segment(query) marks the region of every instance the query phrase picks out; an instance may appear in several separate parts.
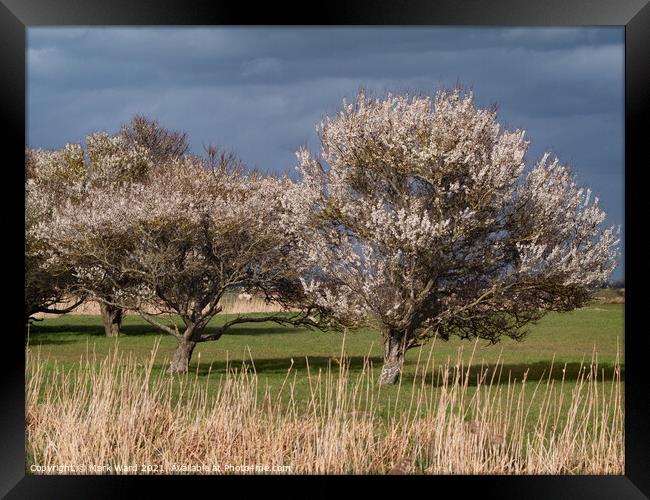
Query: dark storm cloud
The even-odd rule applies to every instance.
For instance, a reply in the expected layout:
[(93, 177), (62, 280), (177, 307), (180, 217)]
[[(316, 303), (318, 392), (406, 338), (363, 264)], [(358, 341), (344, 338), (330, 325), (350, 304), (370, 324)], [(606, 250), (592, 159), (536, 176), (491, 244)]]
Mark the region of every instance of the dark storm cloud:
[(194, 151), (199, 152), (204, 144), (213, 142), (236, 150), (249, 164), (267, 169), (290, 170), (295, 164), (294, 150), (303, 143), (315, 147), (314, 125), (325, 115), (336, 111), (343, 97), (352, 98), (361, 84), (374, 93), (404, 90), (431, 95), (438, 88), (457, 84), (472, 87), (480, 104), (498, 103), (501, 122), (509, 128), (524, 128), (531, 143), (530, 162), (548, 149), (575, 168), (579, 181), (591, 185), (600, 196), (612, 224), (623, 224), (623, 29), (617, 28), (216, 28), (29, 28), (28, 33), (28, 141), (32, 147), (59, 147), (68, 142), (79, 142), (92, 130), (115, 131), (137, 111), (152, 116), (166, 126), (188, 131)]

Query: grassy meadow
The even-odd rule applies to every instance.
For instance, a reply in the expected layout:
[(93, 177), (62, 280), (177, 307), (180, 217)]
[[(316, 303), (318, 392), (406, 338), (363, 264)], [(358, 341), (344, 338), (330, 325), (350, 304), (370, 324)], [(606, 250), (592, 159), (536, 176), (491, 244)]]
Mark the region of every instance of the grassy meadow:
[[(137, 401), (145, 383), (156, 396), (131, 409), (139, 415), (143, 408), (153, 404), (161, 414), (180, 412), (188, 422), (181, 434), (197, 419), (214, 423), (237, 407), (239, 424), (251, 420), (272, 422), (258, 433), (259, 442), (226, 449), (215, 443), (200, 450), (175, 454), (204, 461), (238, 457), (240, 462), (268, 461), (295, 464), (294, 472), (367, 473), (404, 469), (408, 472), (456, 473), (622, 473), (622, 383), (612, 382), (615, 376), (624, 381), (624, 304), (595, 302), (588, 307), (564, 314), (550, 313), (532, 327), (523, 342), (505, 339), (493, 346), (482, 341), (438, 340), (408, 353), (400, 385), (376, 386), (382, 359), (380, 334), (374, 331), (323, 332), (264, 323), (236, 326), (217, 341), (199, 344), (193, 353), (189, 376), (171, 376), (164, 374), (177, 341), (170, 336), (160, 334), (136, 315), (126, 316), (119, 338), (105, 338), (100, 316), (70, 315), (35, 322), (29, 329), (28, 414), (50, 421), (51, 427), (28, 445), (29, 461), (57, 463), (51, 444), (57, 418), (63, 418), (65, 399), (76, 397), (92, 408), (102, 391), (132, 391), (107, 412), (125, 412), (124, 398)], [(108, 462), (135, 460), (139, 454), (133, 450), (114, 455), (115, 443), (94, 450)], [(79, 419), (76, 426), (88, 424), (92, 414), (75, 411), (67, 420)], [(293, 449), (295, 442), (322, 443), (309, 453)], [(271, 437), (283, 435), (286, 442), (279, 448), (269, 448)], [(145, 456), (154, 462), (167, 452), (159, 451)], [(213, 319), (213, 327), (233, 317), (226, 315)], [(113, 381), (97, 388), (99, 376)], [(141, 429), (143, 444), (154, 439)], [(438, 443), (438, 448), (422, 447), (422, 442)], [(461, 444), (447, 452), (450, 440)], [(574, 458), (585, 455), (591, 457), (584, 463)]]

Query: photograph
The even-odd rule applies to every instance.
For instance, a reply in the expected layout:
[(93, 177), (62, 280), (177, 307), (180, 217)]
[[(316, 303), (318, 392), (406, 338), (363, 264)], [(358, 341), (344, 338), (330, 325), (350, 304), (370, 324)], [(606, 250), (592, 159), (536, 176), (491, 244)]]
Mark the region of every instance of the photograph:
[(97, 26), (27, 26), (25, 45), (25, 475), (625, 475), (625, 27), (617, 26)]

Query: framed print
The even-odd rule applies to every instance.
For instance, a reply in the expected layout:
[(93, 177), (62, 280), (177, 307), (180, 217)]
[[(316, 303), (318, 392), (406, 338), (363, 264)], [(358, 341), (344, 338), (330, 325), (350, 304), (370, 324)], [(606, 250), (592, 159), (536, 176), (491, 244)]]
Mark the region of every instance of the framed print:
[(11, 241), (24, 241), (24, 267), (13, 286), (24, 286), (23, 305), (6, 309), (12, 320), (23, 306), (22, 321), (6, 336), (1, 491), (7, 498), (115, 495), (149, 475), (161, 480), (304, 481), (418, 482), (424, 487), (468, 488), (499, 498), (647, 498), (650, 493), (648, 414), (638, 268), (643, 133), (648, 104), (650, 9), (645, 0), (611, 1), (378, 2), (330, 3), (317, 16), (271, 5), (258, 7), (197, 1), (152, 3), (1, 0), (0, 21), (3, 114), (10, 220), (20, 220)]

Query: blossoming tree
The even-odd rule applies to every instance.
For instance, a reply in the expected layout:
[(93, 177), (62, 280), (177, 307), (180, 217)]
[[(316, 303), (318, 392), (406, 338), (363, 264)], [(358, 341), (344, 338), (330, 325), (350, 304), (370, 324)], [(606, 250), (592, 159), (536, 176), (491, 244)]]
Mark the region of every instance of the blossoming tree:
[[(83, 152), (78, 146), (69, 145), (58, 151), (33, 150), (26, 147), (25, 156), (25, 187), (26, 201), (25, 224), (25, 320), (29, 321), (35, 313), (50, 313), (63, 314), (69, 312), (83, 302), (83, 296), (72, 299), (69, 294), (70, 287), (74, 280), (73, 266), (61, 261), (56, 267), (46, 265), (47, 246), (44, 241), (38, 238), (34, 230), (39, 224), (46, 224), (51, 220), (55, 207), (61, 200), (80, 195), (79, 191), (75, 192), (71, 187), (83, 179), (85, 175)], [(69, 305), (63, 306), (67, 301)]]
[[(156, 164), (179, 158), (186, 154), (189, 147), (186, 134), (166, 129), (153, 120), (137, 114), (129, 123), (123, 126), (117, 134), (112, 135), (102, 132), (93, 133), (86, 138), (85, 148), (79, 144), (69, 144), (60, 150), (26, 150), (27, 192), (26, 304), (31, 312), (68, 312), (82, 300), (73, 300), (73, 305), (65, 308), (56, 307), (74, 287), (74, 276), (70, 274), (70, 265), (64, 261), (57, 261), (57, 267), (49, 266), (42, 257), (46, 242), (35, 237), (34, 227), (36, 222), (46, 223), (56, 208), (69, 198), (78, 200), (92, 194), (97, 188), (113, 184), (121, 184), (141, 181), (150, 175)], [(94, 296), (99, 302), (106, 335), (111, 336), (118, 335), (124, 313), (123, 309), (112, 304), (114, 291), (111, 284), (102, 291), (95, 288)], [(48, 306), (34, 309), (38, 297), (47, 302)]]
[[(50, 224), (40, 226), (40, 235), (53, 250), (49, 257), (51, 263), (72, 262), (78, 271), (79, 289), (92, 295), (107, 288), (115, 290), (109, 304), (135, 311), (156, 328), (173, 336), (179, 341), (170, 366), (170, 372), (187, 372), (192, 353), (197, 343), (218, 339), (230, 328), (240, 323), (269, 321), (292, 325), (318, 325), (313, 308), (301, 301), (304, 297), (286, 234), (278, 225), (276, 214), (282, 195), (289, 185), (286, 180), (244, 174), (237, 168), (230, 168), (238, 162), (208, 166), (205, 160), (190, 155), (158, 164), (154, 173), (137, 182), (97, 185), (90, 195), (79, 201), (73, 200), (59, 209)], [(290, 312), (263, 315), (241, 314), (218, 327), (207, 328), (208, 322), (222, 310), (220, 302), (226, 292), (243, 290), (266, 293), (267, 298), (295, 306)], [(173, 315), (180, 317), (183, 325), (180, 329), (172, 320)], [(231, 156), (223, 155), (222, 159), (227, 162)], [(169, 315), (166, 322), (160, 315)]]
[(163, 162), (168, 160), (185, 156), (189, 151), (189, 144), (186, 132), (174, 131), (161, 126), (157, 121), (142, 115), (136, 114), (129, 123), (123, 126), (118, 134), (129, 143), (145, 147), (149, 152), (150, 157), (153, 162)]
[[(102, 133), (90, 135), (87, 139), (88, 167), (89, 177), (93, 185), (112, 183), (125, 183), (141, 181), (151, 174), (157, 164), (180, 158), (188, 153), (189, 143), (185, 132), (173, 131), (163, 127), (156, 121), (138, 114), (127, 124), (123, 125), (116, 135), (112, 136)], [(100, 305), (106, 336), (118, 336), (125, 310), (114, 303), (115, 287), (119, 283), (112, 283), (101, 293), (96, 288), (94, 294)], [(88, 191), (92, 192), (92, 185)]]
[(495, 344), (503, 335), (520, 340), (525, 325), (540, 318), (545, 311), (567, 311), (583, 305), (590, 297), (594, 286), (606, 279), (614, 267), (618, 241), (615, 228), (602, 228), (605, 216), (588, 189), (579, 188), (568, 168), (546, 154), (527, 172), (524, 159), (528, 144), (522, 131), (501, 130), (494, 109), (479, 109), (472, 95), (459, 90), (438, 92), (434, 99), (420, 96), (392, 95), (374, 100), (362, 92), (333, 117), (324, 119), (319, 128), (321, 155), (314, 156), (304, 149), (298, 152), (301, 181), (286, 197), (285, 205), (313, 271), (304, 281), (304, 290), (343, 324), (376, 326), (383, 333), (384, 363), (379, 382), (392, 383), (398, 380), (406, 351), (434, 336), (446, 340), (455, 335), (465, 338), (479, 337)]

